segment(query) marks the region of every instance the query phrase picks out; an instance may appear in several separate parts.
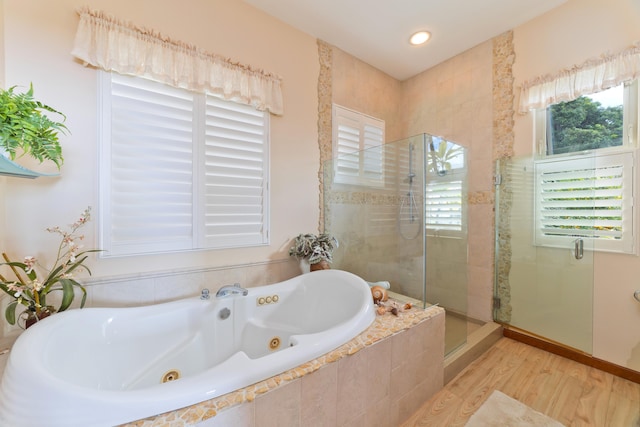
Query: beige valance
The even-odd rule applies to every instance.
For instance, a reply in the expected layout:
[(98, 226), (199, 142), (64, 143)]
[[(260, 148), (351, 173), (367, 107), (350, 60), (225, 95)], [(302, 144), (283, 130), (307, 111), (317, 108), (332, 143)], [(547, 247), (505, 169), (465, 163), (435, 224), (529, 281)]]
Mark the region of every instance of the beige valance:
[(219, 95), (226, 99), (253, 106), (259, 110), (267, 110), (276, 115), (283, 115), (283, 103), (280, 77), (230, 60), (219, 55), (206, 52), (196, 47), (179, 41), (175, 41), (152, 30), (141, 28), (107, 15), (102, 12), (84, 8), (79, 11), (80, 18), (72, 54), (87, 64), (109, 71), (113, 71), (123, 74), (144, 76), (173, 86), (201, 92), (207, 92)]
[(531, 110), (544, 108), (555, 103), (573, 100), (581, 96), (601, 91), (638, 78), (640, 74), (640, 44), (635, 45), (616, 54), (608, 54), (562, 71), (554, 75), (549, 75), (537, 78), (522, 85), (520, 96), (519, 113), (525, 113)]

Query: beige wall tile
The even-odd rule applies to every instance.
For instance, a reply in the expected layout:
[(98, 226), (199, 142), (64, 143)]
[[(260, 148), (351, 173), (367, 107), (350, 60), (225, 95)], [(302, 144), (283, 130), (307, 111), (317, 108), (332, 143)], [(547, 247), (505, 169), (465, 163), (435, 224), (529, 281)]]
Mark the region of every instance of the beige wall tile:
[(470, 204), (468, 213), (469, 228), (469, 265), (483, 267), (491, 267), (493, 262), (493, 242), (494, 238), (493, 225), (493, 205), (487, 204)]
[(161, 277), (154, 279), (154, 302), (164, 302), (199, 295), (202, 289), (206, 287), (205, 274), (202, 272), (188, 273), (177, 276)]
[(493, 298), (493, 269), (489, 267), (468, 266), (468, 275), (469, 279), (468, 284), (468, 306), (467, 311), (469, 316), (474, 319), (480, 320), (485, 322), (489, 322), (493, 320), (492, 312)]
[(406, 333), (402, 333), (391, 336), (390, 340), (392, 344), (391, 347), (391, 368), (392, 372), (403, 364), (404, 364), (407, 352), (410, 342), (410, 334)]
[(417, 352), (420, 351), (430, 358), (431, 364), (438, 365), (444, 362), (444, 344), (445, 322), (445, 315), (443, 313), (434, 317), (428, 322), (424, 322), (420, 326), (417, 339), (422, 346), (416, 349)]
[(342, 359), (338, 363), (338, 380), (337, 403), (337, 421), (338, 425), (346, 424), (356, 419), (364, 414), (367, 402), (366, 398), (367, 392), (367, 378), (369, 374), (367, 367), (370, 352), (368, 348)]
[(370, 406), (369, 407), (365, 415), (365, 422), (361, 426), (390, 427), (397, 427), (397, 423), (390, 407), (392, 399), (389, 395), (383, 399)]
[(367, 358), (367, 372), (366, 376), (368, 383), (366, 387), (366, 400), (368, 406), (375, 406), (380, 402), (388, 398), (390, 394), (392, 341), (388, 339), (372, 345)]
[(231, 426), (238, 427), (256, 427), (255, 418), (255, 402), (249, 402), (242, 405), (231, 407), (219, 412), (216, 416), (196, 424), (195, 427), (227, 427)]
[(367, 413), (363, 412), (354, 416), (353, 418), (347, 421), (343, 424), (336, 424), (342, 427), (362, 427), (366, 425)]
[(259, 396), (255, 401), (255, 417), (256, 425), (262, 427), (280, 427), (284, 426), (293, 427), (301, 426), (300, 419), (300, 412), (301, 380), (296, 380), (290, 383), (273, 390), (268, 393)]
[(331, 426), (336, 425), (337, 420), (336, 416), (337, 400), (337, 384), (338, 364), (332, 363), (323, 367), (311, 375), (304, 376), (301, 380), (301, 402), (300, 413), (301, 425), (305, 427), (324, 426)]

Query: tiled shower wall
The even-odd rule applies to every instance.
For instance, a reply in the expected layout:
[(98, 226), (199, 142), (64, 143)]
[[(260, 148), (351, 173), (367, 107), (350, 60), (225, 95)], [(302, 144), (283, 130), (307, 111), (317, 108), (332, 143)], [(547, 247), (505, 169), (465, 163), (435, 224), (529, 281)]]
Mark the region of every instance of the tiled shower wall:
[(493, 178), (494, 160), (510, 155), (513, 144), (513, 79), (511, 68), (514, 60), (512, 33), (507, 32), (405, 81), (400, 82), (339, 50), (319, 41), (321, 62), (327, 65), (321, 70), (319, 89), (332, 92), (320, 95), (320, 149), (322, 162), (331, 158), (331, 101), (386, 121), (388, 142), (423, 133), (438, 135), (464, 146), (468, 149), (468, 179), (469, 183), (468, 206), (468, 262), (466, 274), (469, 278), (467, 292), (467, 313), (470, 317), (485, 321), (492, 321), (492, 307), (494, 266), (494, 197)]

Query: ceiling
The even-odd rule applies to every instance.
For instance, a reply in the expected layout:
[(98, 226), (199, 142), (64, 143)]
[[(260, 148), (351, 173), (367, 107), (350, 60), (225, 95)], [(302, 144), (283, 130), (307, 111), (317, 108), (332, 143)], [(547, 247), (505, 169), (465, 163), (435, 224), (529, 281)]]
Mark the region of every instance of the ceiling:
[[(250, 4), (304, 32), (329, 43), (343, 50), (399, 80), (404, 80), (552, 9), (562, 4), (567, 0), (243, 0)], [(431, 41), (421, 46), (411, 46), (408, 42), (410, 35), (417, 30), (426, 30), (432, 33)]]

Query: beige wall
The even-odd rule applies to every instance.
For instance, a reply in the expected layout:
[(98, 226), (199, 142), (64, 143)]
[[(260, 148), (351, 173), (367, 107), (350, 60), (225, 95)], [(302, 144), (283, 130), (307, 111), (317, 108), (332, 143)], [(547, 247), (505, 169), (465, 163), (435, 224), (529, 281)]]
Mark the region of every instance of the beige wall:
[[(523, 82), (548, 73), (553, 74), (565, 68), (581, 64), (588, 59), (596, 58), (605, 53), (615, 53), (640, 40), (640, 2), (632, 0), (569, 0), (566, 4), (515, 29), (514, 40), (516, 55), (514, 73), (516, 90)], [(633, 292), (640, 287), (637, 273), (640, 269), (640, 257), (633, 255), (625, 255), (596, 252), (594, 256), (594, 286), (593, 356), (640, 371), (640, 306), (632, 297)], [(516, 117), (515, 130), (515, 155), (524, 155), (532, 153), (532, 118), (530, 114)], [(516, 271), (522, 281), (535, 275)], [(556, 298), (564, 290), (556, 289)], [(553, 294), (549, 294), (549, 303), (553, 303)], [(579, 298), (574, 292), (569, 297)], [(582, 283), (588, 289), (589, 283)]]
[[(54, 2), (35, 0), (4, 0), (4, 59), (5, 86), (34, 84), (36, 96), (66, 114), (71, 135), (62, 138), (65, 161), (60, 177), (33, 180), (0, 178), (2, 249), (19, 258), (32, 254), (46, 262), (52, 259), (55, 242), (44, 230), (47, 226), (71, 224), (87, 205), (94, 206), (94, 220), (99, 216), (96, 180), (98, 133), (96, 69), (83, 67), (70, 54), (78, 21), (76, 10), (85, 5), (159, 32), (174, 39), (194, 44), (204, 49), (282, 76), (285, 114), (271, 119), (271, 245), (262, 247), (93, 260), (90, 264), (95, 277), (125, 275), (156, 271), (224, 266), (288, 259), (287, 249), (291, 238), (299, 233), (317, 231), (318, 213), (317, 85), (319, 63), (315, 39), (274, 19), (241, 1), (231, 0), (193, 0), (187, 4), (170, 0), (58, 0)], [(97, 247), (96, 233), (97, 221), (93, 221), (86, 229), (85, 247)]]
[(332, 102), (342, 106), (385, 121), (385, 136), (386, 142), (392, 142), (408, 136), (404, 131), (398, 118), (398, 111), (401, 97), (400, 82), (379, 70), (367, 64), (347, 53), (335, 47), (332, 50), (333, 59), (332, 76)]

